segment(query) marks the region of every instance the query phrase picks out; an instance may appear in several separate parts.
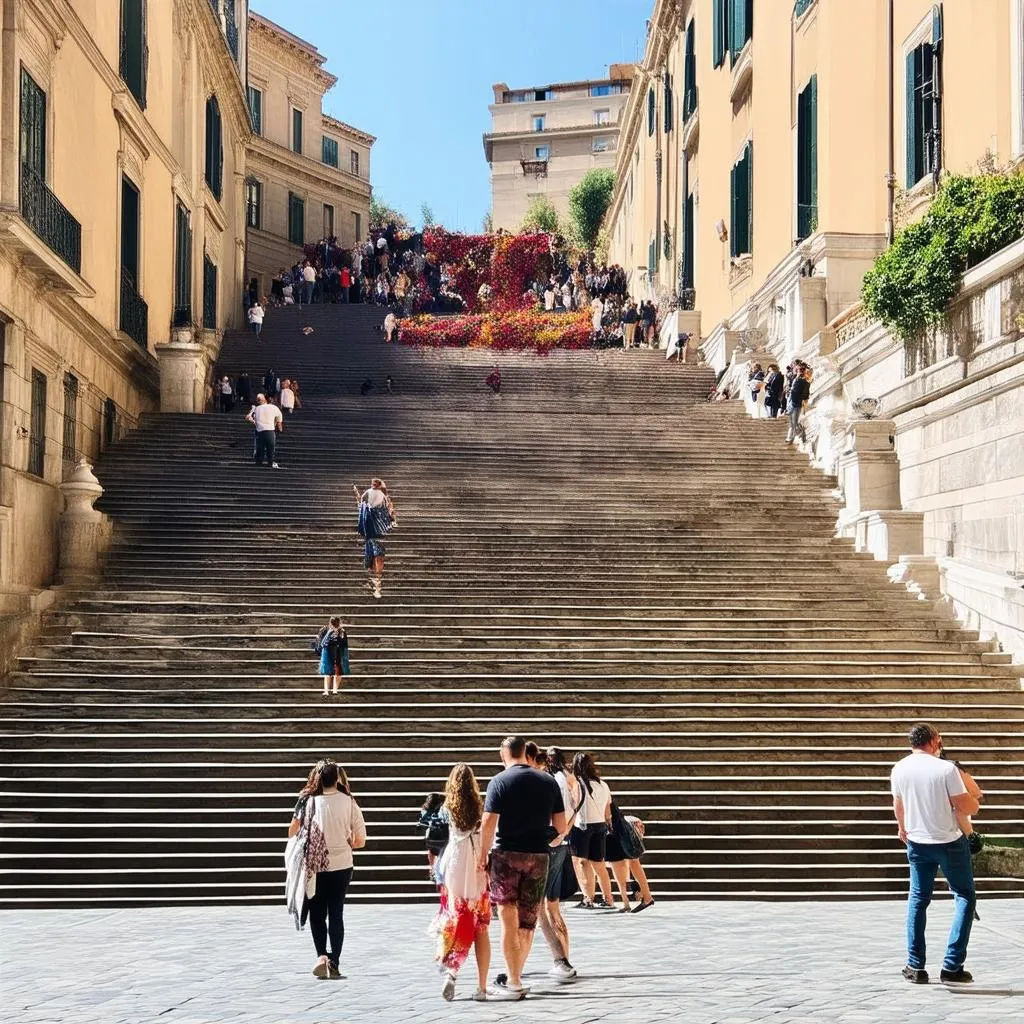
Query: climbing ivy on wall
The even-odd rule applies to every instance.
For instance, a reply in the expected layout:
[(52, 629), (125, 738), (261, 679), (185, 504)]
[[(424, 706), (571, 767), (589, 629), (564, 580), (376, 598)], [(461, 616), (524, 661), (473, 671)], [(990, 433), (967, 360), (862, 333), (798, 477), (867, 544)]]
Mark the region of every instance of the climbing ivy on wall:
[(880, 255), (863, 281), (862, 297), (866, 310), (906, 342), (920, 336), (925, 329), (940, 322), (959, 289), (962, 274), (1024, 235), (1024, 173), (951, 176), (943, 180), (930, 209), (923, 219), (899, 231), (892, 245)]

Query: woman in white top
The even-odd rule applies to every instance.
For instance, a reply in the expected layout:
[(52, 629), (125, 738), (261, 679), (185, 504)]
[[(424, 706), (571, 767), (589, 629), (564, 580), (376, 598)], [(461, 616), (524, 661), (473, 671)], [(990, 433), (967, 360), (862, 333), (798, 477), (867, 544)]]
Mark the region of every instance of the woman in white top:
[(257, 301), (250, 306), (248, 312), (248, 320), (255, 336), (259, 340), (265, 312), (261, 304)]
[(307, 848), (322, 837), (327, 853), (327, 869), (316, 871), (314, 894), (307, 901), (310, 930), (318, 958), (312, 972), (318, 979), (341, 978), (338, 965), (344, 939), (344, 901), (353, 871), (353, 851), (366, 845), (366, 831), (362, 812), (352, 797), (344, 771), (333, 761), (326, 759), (314, 767), (294, 809), (289, 836), (296, 834), (305, 821), (309, 829)]
[(451, 771), (446, 784), (444, 808), (449, 821), (449, 842), (435, 865), (440, 888), (440, 907), (431, 928), (438, 935), (437, 961), (443, 976), (442, 997), (449, 1002), (454, 997), (457, 974), (467, 960), (470, 949), (474, 949), (478, 974), (478, 986), (473, 998), (479, 1002), (487, 999), (487, 979), (491, 950), (488, 928), (492, 917), (487, 874), (478, 868), (483, 802), (477, 782), (470, 765), (458, 762)]
[(610, 908), (614, 906), (610, 876), (605, 862), (606, 844), (611, 818), (611, 795), (609, 787), (601, 778), (592, 754), (582, 752), (576, 754), (573, 763), (573, 774), (580, 787), (581, 804), (571, 835), (571, 843), (574, 862), (584, 897), (580, 905), (588, 909), (595, 907), (595, 887), (600, 884), (605, 906)]
[(294, 392), (289, 379), (284, 379), (279, 395), (278, 403), (281, 410), (289, 415), (293, 413), (296, 405)]

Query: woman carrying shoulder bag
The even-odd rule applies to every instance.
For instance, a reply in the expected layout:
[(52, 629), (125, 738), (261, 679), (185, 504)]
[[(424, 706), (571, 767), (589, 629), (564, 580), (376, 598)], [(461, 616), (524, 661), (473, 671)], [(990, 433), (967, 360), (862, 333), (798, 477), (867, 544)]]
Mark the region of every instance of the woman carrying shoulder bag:
[[(342, 677), (350, 674), (347, 635), (339, 617), (331, 617), (328, 626), (321, 629), (317, 636), (317, 644), (320, 654), (319, 672), (323, 679), (323, 696), (338, 695)], [(333, 691), (329, 688), (333, 677)]]
[[(581, 788), (580, 797), (582, 801), (571, 836), (571, 846), (578, 877), (584, 896), (581, 906), (586, 909), (602, 906), (610, 909), (614, 907), (610, 876), (605, 863), (606, 844), (611, 820), (611, 795), (609, 787), (601, 778), (592, 753), (576, 753), (573, 763), (573, 774)], [(603, 905), (595, 903), (595, 891), (599, 883), (603, 898)]]
[(362, 812), (352, 797), (345, 772), (333, 760), (325, 759), (315, 766), (297, 802), (288, 836), (296, 835), (304, 825), (307, 830), (305, 856), (307, 881), (305, 910), (308, 914), (310, 930), (318, 958), (312, 973), (319, 979), (340, 979), (339, 962), (344, 939), (344, 902), (353, 871), (353, 851), (366, 845), (366, 831)]

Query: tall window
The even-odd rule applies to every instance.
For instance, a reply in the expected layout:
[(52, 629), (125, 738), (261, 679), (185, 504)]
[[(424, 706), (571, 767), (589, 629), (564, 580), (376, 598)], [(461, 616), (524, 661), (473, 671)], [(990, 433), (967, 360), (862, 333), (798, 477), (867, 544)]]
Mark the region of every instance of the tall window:
[(937, 173), (941, 166), (941, 70), (942, 24), (941, 9), (937, 4), (933, 11), (931, 40), (923, 42), (906, 54), (906, 186), (912, 187), (927, 175)]
[(203, 327), (212, 330), (217, 328), (218, 280), (218, 268), (204, 252), (203, 281)]
[(147, 0), (121, 0), (120, 51), (119, 74), (138, 103), (145, 110), (148, 61), (147, 22)]
[(664, 104), (663, 118), (665, 134), (669, 134), (672, 130), (674, 122), (673, 107), (673, 76), (666, 70), (663, 76)]
[(697, 108), (698, 96), (696, 66), (695, 21), (691, 20), (686, 31), (684, 66), (684, 86), (683, 109), (682, 114), (684, 122), (690, 118)]
[(334, 236), (334, 206), (325, 203), (323, 206), (323, 237), (329, 238)]
[(731, 62), (734, 62), (752, 36), (753, 20), (753, 0), (729, 0), (729, 5), (731, 9), (728, 31), (728, 41)]
[(752, 173), (752, 142), (747, 142), (741, 158), (733, 167), (731, 173), (731, 213), (730, 246), (731, 256), (736, 257), (752, 252), (752, 220), (753, 216)]
[(610, 84), (602, 84), (600, 85), (591, 85), (589, 92), (591, 97), (598, 97), (610, 95), (612, 92), (612, 88)]
[(75, 462), (77, 458), (77, 413), (79, 390), (79, 381), (72, 373), (64, 373), (64, 404), (62, 438), (62, 461), (67, 462)]
[(695, 215), (694, 196), (691, 191), (687, 196), (684, 206), (684, 227), (683, 250), (682, 284), (684, 289), (694, 289), (695, 263), (694, 253), (695, 237)]
[(339, 149), (337, 141), (326, 136), (323, 136), (322, 143), (322, 162), (327, 165), (334, 167), (339, 167)]
[(257, 88), (248, 85), (247, 90), (248, 102), (252, 127), (253, 132), (257, 135), (262, 135), (263, 103), (263, 92)]
[(305, 204), (303, 199), (293, 193), (289, 193), (288, 220), (288, 233), (289, 241), (294, 245), (300, 246), (304, 244), (305, 238), (304, 218)]
[(357, 243), (362, 239), (362, 233), (361, 214), (357, 212), (353, 212), (352, 216), (353, 218), (354, 238)]
[(815, 74), (798, 96), (797, 107), (797, 239), (807, 238), (817, 230), (818, 213), (817, 198), (817, 78)]
[(535, 147), (535, 161), (542, 161), (547, 162), (550, 158), (550, 147), (545, 145), (546, 146), (541, 146)]
[(610, 109), (607, 108), (603, 109), (598, 109), (594, 111), (594, 125), (604, 125), (610, 123)]
[(360, 156), (358, 152), (353, 149), (350, 153), (350, 170), (352, 174), (358, 176), (360, 173)]
[(207, 99), (206, 107), (205, 180), (215, 198), (220, 200), (222, 195), (223, 156), (222, 120), (217, 97), (212, 95)]
[(728, 45), (728, 34), (731, 0), (712, 0), (713, 22), (713, 66), (717, 68), (723, 65)]
[(609, 151), (609, 139), (606, 137), (595, 137), (592, 142), (592, 153), (603, 153)]
[(653, 87), (649, 89), (647, 100), (647, 120), (648, 134), (653, 135), (656, 129), (656, 95)]
[(292, 113), (292, 150), (299, 155), (303, 152), (303, 111), (293, 108)]
[(546, 119), (546, 115), (536, 115), (532, 117), (533, 132), (543, 132), (545, 129)]
[(42, 478), (45, 470), (45, 442), (47, 399), (47, 379), (44, 373), (34, 368), (31, 373), (31, 401), (28, 472)]
[(248, 228), (259, 229), (261, 225), (262, 185), (259, 181), (249, 178), (246, 182), (246, 220)]
[(121, 271), (137, 291), (139, 283), (139, 246), (140, 224), (140, 198), (138, 189), (128, 177), (122, 175), (121, 206)]
[(111, 446), (117, 438), (118, 418), (118, 413), (116, 404), (112, 398), (106, 398), (103, 404), (103, 448), (105, 450)]
[(22, 168), (32, 173), (43, 183), (46, 177), (46, 94), (23, 67), (21, 73), (20, 129), (20, 152)]
[(192, 254), (193, 240), (190, 213), (180, 201), (176, 206), (175, 245), (174, 325), (186, 326), (192, 323)]

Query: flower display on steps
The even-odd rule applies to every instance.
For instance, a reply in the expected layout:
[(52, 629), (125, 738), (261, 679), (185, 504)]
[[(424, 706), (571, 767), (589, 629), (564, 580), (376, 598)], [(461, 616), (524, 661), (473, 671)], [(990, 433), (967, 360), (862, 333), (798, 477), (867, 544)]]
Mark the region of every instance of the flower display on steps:
[(587, 312), (557, 313), (526, 309), (450, 317), (416, 316), (402, 321), (399, 339), (401, 344), (426, 347), (483, 347), (499, 350), (533, 350), (543, 354), (555, 348), (570, 349), (583, 349), (591, 346), (592, 330), (590, 316)]

